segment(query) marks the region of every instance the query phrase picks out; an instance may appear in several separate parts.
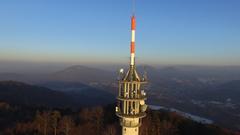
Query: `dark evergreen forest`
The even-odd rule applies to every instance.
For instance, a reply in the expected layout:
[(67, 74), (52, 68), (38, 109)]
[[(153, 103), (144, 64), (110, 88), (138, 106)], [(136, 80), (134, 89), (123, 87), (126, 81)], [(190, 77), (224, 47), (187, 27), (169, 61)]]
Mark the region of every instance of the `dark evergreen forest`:
[[(73, 110), (68, 108), (64, 109), (60, 108), (36, 107), (19, 105), (11, 105), (5, 102), (0, 102), (0, 135), (121, 135), (121, 129), (118, 118), (116, 116), (114, 111), (115, 105), (100, 106), (92, 107), (86, 107), (78, 109)], [(141, 127), (140, 134), (143, 135), (238, 135), (240, 134), (214, 125), (209, 125), (198, 123), (189, 119), (183, 117), (173, 112), (169, 112), (165, 110), (152, 110), (148, 109), (147, 112), (147, 117), (143, 119), (143, 123)]]

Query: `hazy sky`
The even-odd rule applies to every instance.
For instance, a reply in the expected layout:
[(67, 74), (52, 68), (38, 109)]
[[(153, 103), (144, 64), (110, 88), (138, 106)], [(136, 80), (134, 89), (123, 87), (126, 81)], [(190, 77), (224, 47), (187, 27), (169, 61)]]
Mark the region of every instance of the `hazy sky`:
[[(32, 62), (58, 62), (81, 63), (128, 63), (130, 38), (130, 19), (132, 8), (132, 4), (131, 0), (0, 0), (0, 61), (11, 62), (17, 61)], [(136, 0), (137, 33), (136, 42), (136, 49), (137, 61), (141, 63), (152, 64), (186, 64), (209, 65), (240, 65), (240, 0)]]

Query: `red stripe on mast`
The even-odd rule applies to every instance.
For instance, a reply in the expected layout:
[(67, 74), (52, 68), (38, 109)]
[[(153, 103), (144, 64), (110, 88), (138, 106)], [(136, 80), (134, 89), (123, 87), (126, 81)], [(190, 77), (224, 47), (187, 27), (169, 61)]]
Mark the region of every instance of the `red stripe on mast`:
[(131, 42), (131, 53), (135, 53), (135, 42)]
[(136, 21), (135, 16), (132, 16), (131, 21), (131, 30), (135, 30), (136, 28)]

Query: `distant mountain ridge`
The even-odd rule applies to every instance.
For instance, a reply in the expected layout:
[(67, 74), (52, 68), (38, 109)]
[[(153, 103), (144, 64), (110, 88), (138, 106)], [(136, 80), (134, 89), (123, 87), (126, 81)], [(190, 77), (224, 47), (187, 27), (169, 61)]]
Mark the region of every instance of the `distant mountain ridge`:
[(19, 81), (24, 79), (25, 81), (26, 79), (26, 78), (23, 74), (15, 73), (0, 73), (0, 80), (4, 81), (5, 80), (12, 80)]
[(73, 82), (80, 82), (84, 83), (95, 82), (100, 82), (112, 80), (114, 79), (114, 75), (112, 72), (99, 69), (95, 68), (85, 67), (87, 66), (74, 65), (76, 66), (72, 66), (61, 71), (56, 72), (50, 75), (49, 74), (48, 80), (60, 81)]
[[(148, 65), (137, 65), (137, 69), (140, 75), (144, 75), (145, 70), (147, 75), (151, 82), (157, 83), (162, 82), (162, 80), (166, 81), (170, 81), (173, 79), (197, 79), (206, 80), (210, 79), (215, 80), (218, 82), (223, 83), (228, 81), (240, 79), (240, 67), (236, 66), (219, 67), (203, 66), (167, 66), (155, 67)], [(0, 80), (14, 80), (33, 84), (37, 84), (43, 82), (53, 81), (70, 82), (78, 82), (88, 84), (92, 82), (115, 82), (118, 76), (117, 71), (120, 69), (104, 70), (96, 67), (96, 68), (80, 65), (74, 65), (59, 71), (43, 74), (33, 74), (11, 73), (0, 73)], [(125, 71), (129, 68), (125, 65), (124, 67)]]

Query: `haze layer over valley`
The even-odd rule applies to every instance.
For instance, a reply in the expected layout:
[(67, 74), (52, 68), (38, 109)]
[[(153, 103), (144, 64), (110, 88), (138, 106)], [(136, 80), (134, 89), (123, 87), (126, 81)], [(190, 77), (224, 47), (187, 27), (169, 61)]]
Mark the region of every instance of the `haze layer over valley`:
[[(184, 112), (212, 120), (215, 123), (221, 126), (237, 130), (239, 130), (240, 112), (239, 96), (240, 96), (240, 66), (155, 66), (141, 65), (137, 67), (140, 73), (144, 73), (146, 71), (150, 83), (146, 90), (148, 94), (148, 104), (167, 107), (165, 108), (174, 108)], [(109, 65), (105, 66), (97, 65), (86, 65), (88, 66), (76, 65), (72, 66), (66, 65), (50, 65), (50, 67), (47, 71), (46, 65), (40, 65), (46, 69), (36, 69), (28, 70), (31, 72), (23, 71), (14, 71), (14, 69), (9, 69), (4, 71), (1, 67), (0, 80), (3, 81), (10, 80), (22, 82), (43, 87), (66, 94), (70, 98), (74, 99), (74, 101), (71, 100), (71, 105), (77, 105), (81, 106), (114, 103), (117, 90), (117, 75), (121, 65)], [(92, 100), (85, 100), (81, 98), (83, 97)], [(127, 68), (127, 66), (122, 68)]]

